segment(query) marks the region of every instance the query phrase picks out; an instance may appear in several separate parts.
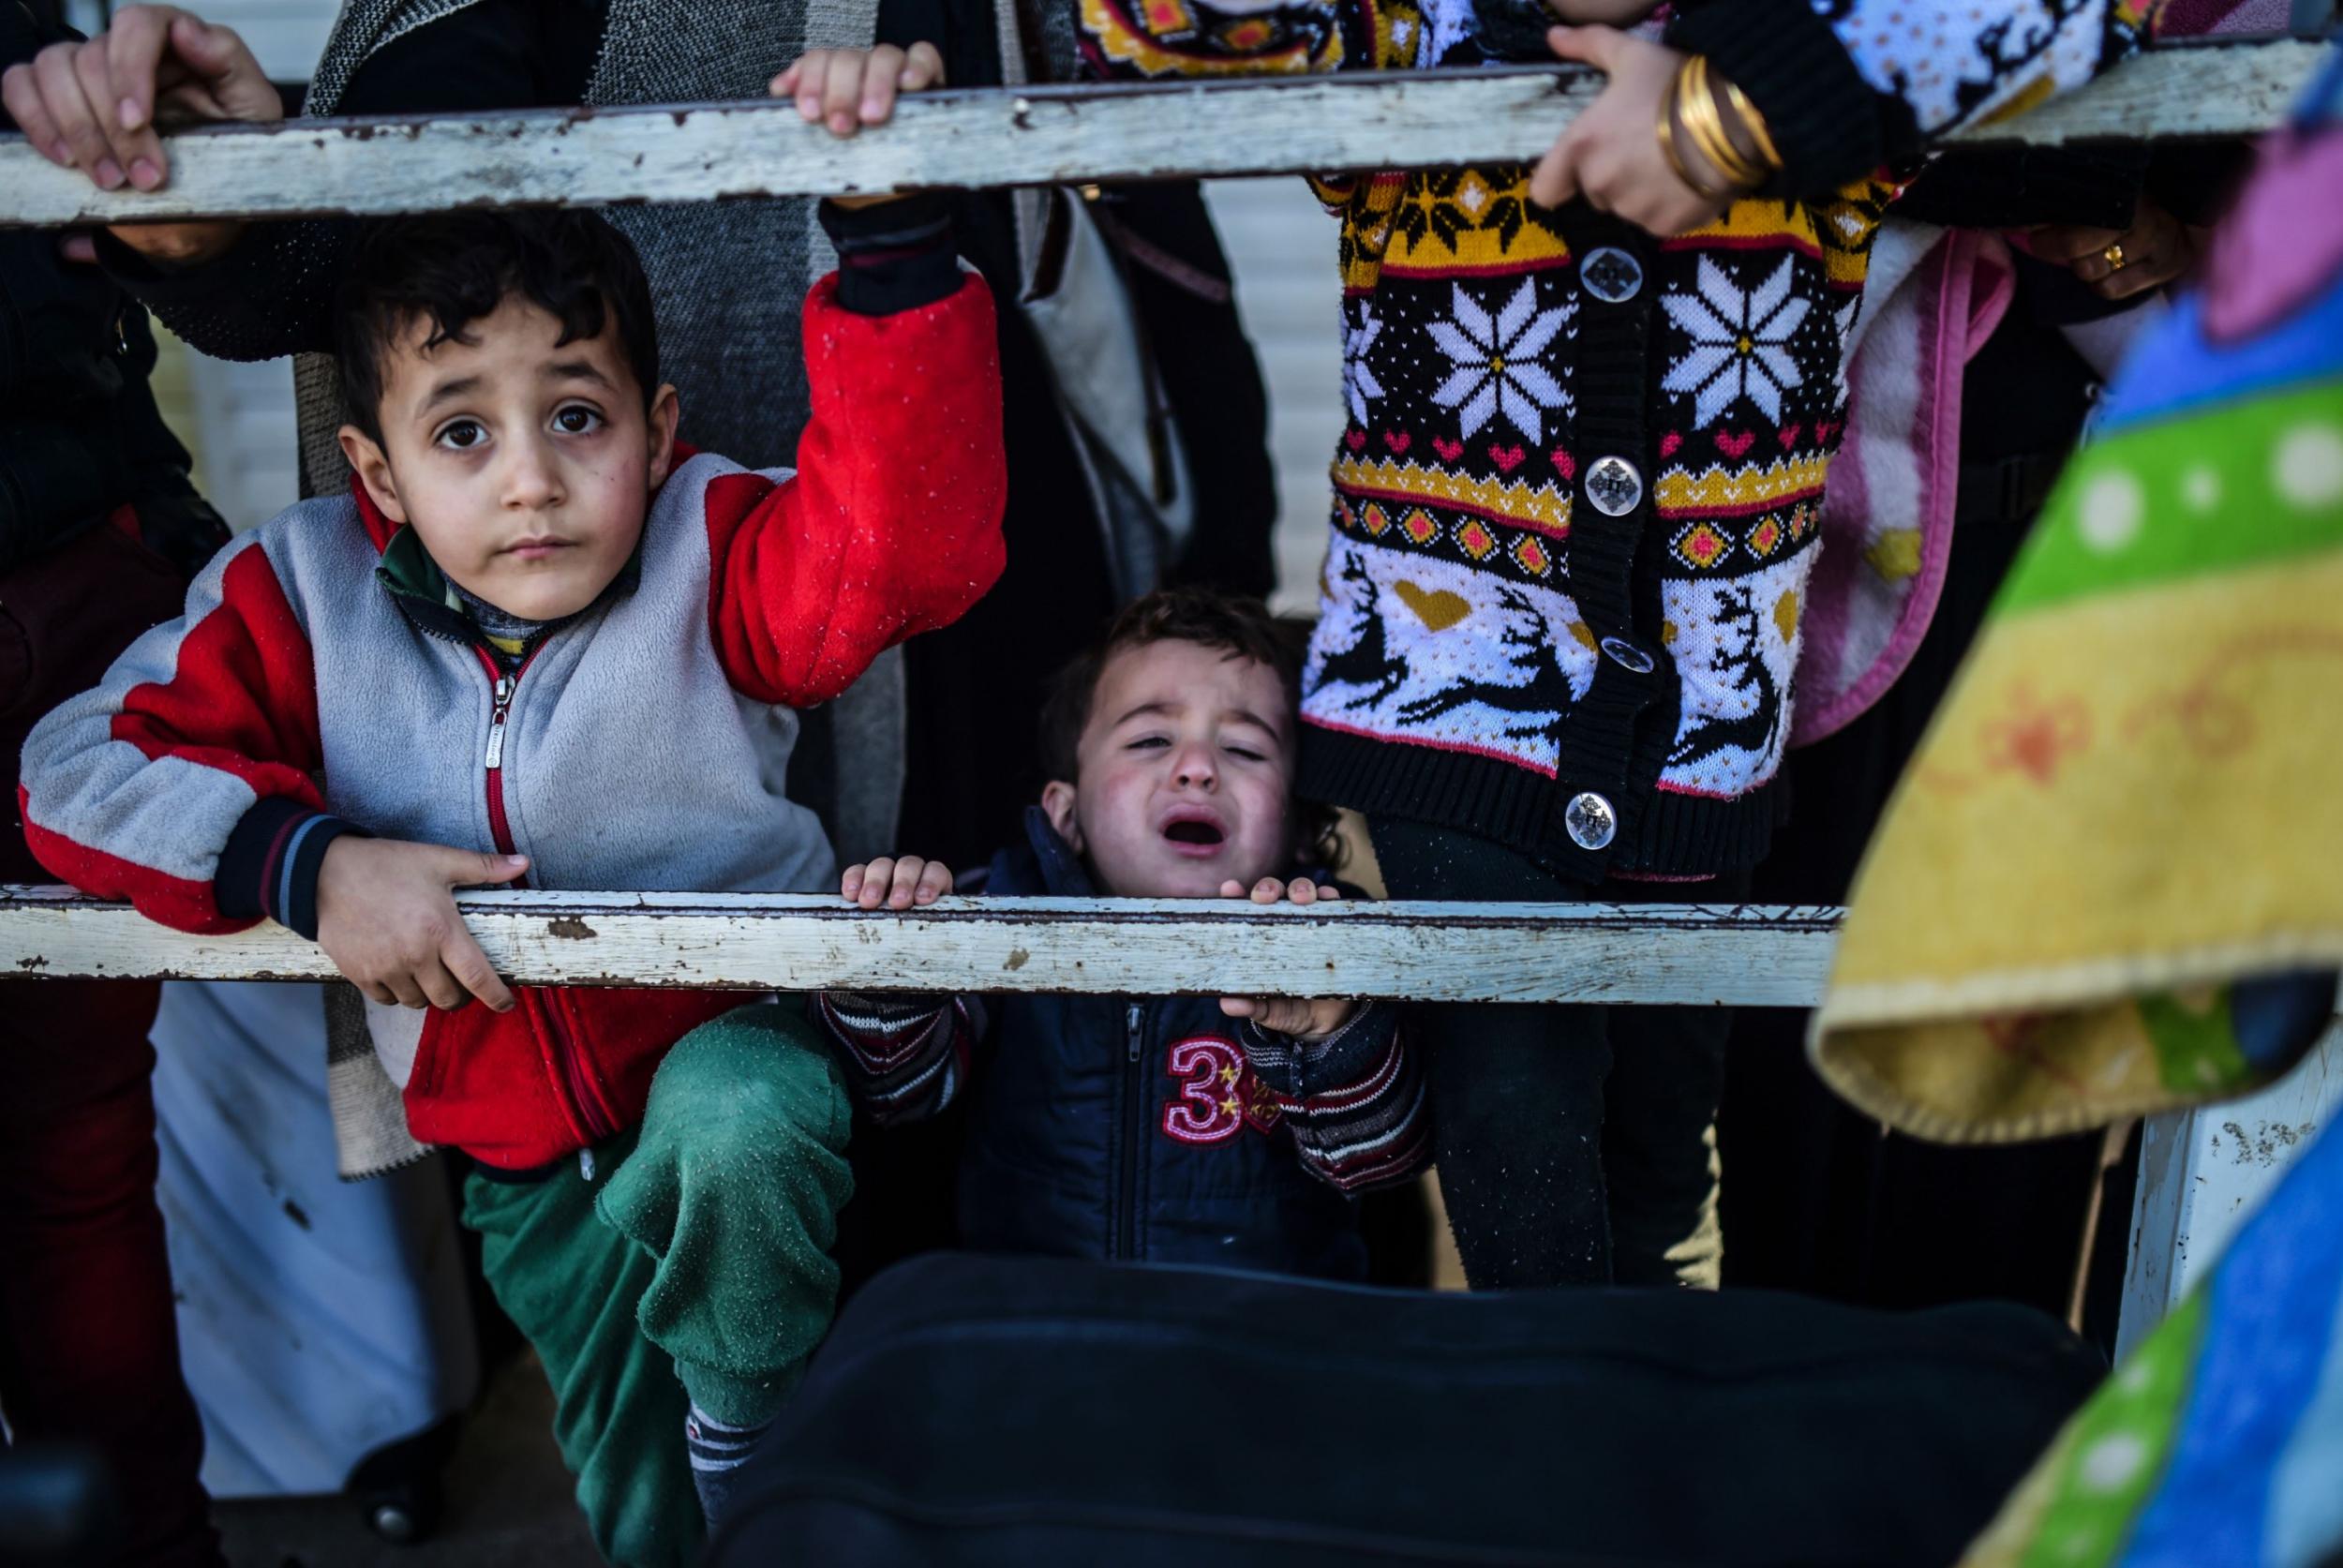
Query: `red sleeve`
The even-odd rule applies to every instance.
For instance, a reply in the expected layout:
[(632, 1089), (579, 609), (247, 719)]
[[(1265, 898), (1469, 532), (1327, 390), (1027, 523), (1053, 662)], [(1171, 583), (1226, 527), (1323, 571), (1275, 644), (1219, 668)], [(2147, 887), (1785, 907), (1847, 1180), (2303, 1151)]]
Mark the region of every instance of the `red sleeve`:
[(882, 650), (913, 635), (952, 623), (990, 589), (1005, 564), (1000, 523), (1007, 497), (1000, 381), (992, 302), (985, 284), (972, 274), (954, 293), (936, 303), (891, 315), (858, 316), (835, 303), (836, 276), (823, 279), (809, 294), (802, 327), (813, 413), (799, 442), (798, 473), (778, 484), (758, 474), (731, 474), (709, 483), (705, 502), (711, 557), (710, 620), (719, 659), (735, 688), (761, 700), (806, 708), (843, 694)]
[(317, 809), (321, 758), (309, 644), (259, 539), (249, 535), (225, 548), (190, 588), (186, 616), (148, 633), (119, 657), (100, 685), (57, 707), (35, 728), (25, 743), (20, 796), (28, 844), (46, 868), (85, 893), (126, 899), (160, 923), (199, 933), (238, 929), (253, 919), (222, 913), (214, 890), (221, 855), (244, 816), (262, 800), (285, 799)]

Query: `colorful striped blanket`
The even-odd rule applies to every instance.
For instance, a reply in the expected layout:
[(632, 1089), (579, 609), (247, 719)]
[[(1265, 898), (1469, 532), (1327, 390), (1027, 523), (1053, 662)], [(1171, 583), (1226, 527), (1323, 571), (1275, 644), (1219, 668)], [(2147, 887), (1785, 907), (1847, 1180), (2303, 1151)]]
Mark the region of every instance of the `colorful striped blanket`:
[[(2216, 240), (2205, 284), (2140, 347), (2112, 389), (2095, 441), (2075, 461), (1902, 786), (1856, 888), (1836, 972), (1811, 1044), (1818, 1068), (1844, 1097), (1900, 1128), (1955, 1142), (2032, 1138), (2236, 1094), (2266, 1083), (2298, 1061), (2332, 1017), (2343, 948), (2343, 836), (2332, 807), (2343, 779), (2343, 56), (2337, 56)], [(1971, 1566), (2305, 1564), (2343, 1561), (2343, 1135), (2315, 1141), (2206, 1277), (2079, 1413), (1965, 1560)]]

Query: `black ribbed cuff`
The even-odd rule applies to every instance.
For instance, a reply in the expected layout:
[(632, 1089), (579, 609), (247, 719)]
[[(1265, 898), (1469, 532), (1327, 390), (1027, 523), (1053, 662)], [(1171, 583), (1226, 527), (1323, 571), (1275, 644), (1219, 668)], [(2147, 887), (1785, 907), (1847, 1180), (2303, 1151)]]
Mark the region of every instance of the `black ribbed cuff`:
[(1875, 171), (1917, 138), (1891, 127), (1910, 121), (1901, 100), (1882, 97), (1862, 77), (1832, 27), (1808, 0), (1711, 0), (1679, 9), (1666, 32), (1669, 47), (1707, 57), (1715, 71), (1745, 92), (1762, 115), (1783, 166), (1765, 193), (1810, 198), (1824, 195)]
[(257, 801), (238, 822), (221, 854), (214, 879), (214, 899), (221, 914), (231, 918), (270, 918), (306, 939), (317, 939), (316, 884), (326, 850), (338, 836), (364, 831), (348, 821), (314, 810), (292, 798), (269, 797)]
[(208, 305), (250, 284), (260, 269), (261, 248), (266, 243), (265, 225), (247, 225), (231, 246), (217, 257), (187, 265), (158, 264), (101, 228), (92, 231), (96, 257), (102, 270), (124, 290), (150, 308), (166, 310), (178, 306)]
[(847, 310), (865, 315), (888, 315), (917, 308), (947, 298), (961, 287), (962, 276), (955, 251), (950, 209), (941, 195), (915, 196), (869, 207), (848, 209), (825, 200), (819, 206), (819, 219), (840, 259), (837, 302)]
[(1762, 859), (1785, 812), (1786, 797), (1780, 776), (1730, 800), (1657, 791), (1612, 802), (1625, 824), (1618, 841), (1599, 855), (1577, 847), (1568, 836), (1563, 806), (1574, 787), (1521, 766), (1488, 757), (1376, 739), (1303, 724), (1296, 793), (1304, 799), (1353, 809), (1368, 816), (1392, 816), (1470, 833), (1522, 854), (1559, 877), (1592, 886), (1613, 873), (1655, 877), (1709, 876), (1746, 870)]

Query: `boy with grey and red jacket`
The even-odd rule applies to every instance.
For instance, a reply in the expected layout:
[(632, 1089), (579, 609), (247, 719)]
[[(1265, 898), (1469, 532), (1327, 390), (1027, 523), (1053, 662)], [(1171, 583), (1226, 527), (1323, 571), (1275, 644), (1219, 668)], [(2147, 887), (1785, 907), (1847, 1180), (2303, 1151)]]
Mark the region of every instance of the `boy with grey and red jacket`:
[[(1327, 999), (1014, 995), (988, 998), (830, 993), (819, 1007), (858, 1102), (881, 1125), (924, 1118), (967, 1093), (973, 1105), (960, 1193), (962, 1242), (987, 1250), (1231, 1266), (1336, 1277), (1360, 1277), (1366, 1262), (1351, 1195), (1410, 1176), (1428, 1148), (1422, 1078), (1390, 1005)], [(1332, 816), (1306, 811), (1291, 795), (1301, 650), (1259, 603), (1195, 590), (1171, 590), (1130, 605), (1098, 646), (1062, 672), (1041, 720), (1048, 784), (1019, 844), (998, 854), (980, 884), (988, 895), (1226, 897), (1307, 904), (1338, 896), (1332, 885), (1291, 873), (1320, 846)], [(864, 908), (924, 905), (954, 886), (944, 864), (908, 856), (848, 868), (841, 891)]]
[(316, 940), (367, 997), (370, 1032), (418, 1141), (457, 1146), (478, 1162), (465, 1202), (499, 1297), (537, 1348), (558, 1393), (557, 1429), (599, 1546), (621, 1563), (687, 1561), (701, 1529), (694, 1482), (711, 1499), (826, 1326), (837, 1276), (826, 1253), (846, 1189), (846, 1106), (821, 1046), (794, 1013), (710, 993), (507, 988), (463, 927), (451, 889), (520, 879), (549, 889), (807, 890), (832, 875), (832, 852), (813, 814), (784, 798), (776, 765), (801, 709), (837, 695), (888, 646), (963, 614), (1002, 568), (1001, 409), (990, 295), (957, 265), (941, 212), (916, 202), (827, 215), (843, 267), (810, 292), (803, 335), (813, 408), (794, 470), (752, 471), (678, 444), (675, 389), (661, 384), (649, 286), (626, 240), (592, 215), (457, 215), (383, 225), (345, 284), (339, 324), (351, 493), (300, 504), (224, 549), (189, 590), (186, 616), (134, 644), (97, 688), (54, 709), (25, 744), (22, 795), (28, 842), (56, 875), (187, 932), (233, 931), (268, 916)]

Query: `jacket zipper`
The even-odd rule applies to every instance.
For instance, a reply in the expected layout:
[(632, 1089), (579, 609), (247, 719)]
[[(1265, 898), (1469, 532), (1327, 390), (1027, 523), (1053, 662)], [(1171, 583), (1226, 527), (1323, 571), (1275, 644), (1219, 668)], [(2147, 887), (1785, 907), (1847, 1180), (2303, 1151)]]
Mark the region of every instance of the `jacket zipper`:
[(516, 854), (504, 807), (502, 786), (502, 755), (510, 707), (517, 682), (516, 676), (498, 672), (494, 680), (490, 726), (484, 762), (485, 779), (486, 801), (493, 839), (500, 854)]
[(1123, 1072), (1123, 1142), (1115, 1234), (1110, 1257), (1127, 1260), (1136, 1256), (1136, 1205), (1139, 1187), (1138, 1167), (1146, 1151), (1142, 1119), (1142, 1064), (1143, 1031), (1143, 1007), (1139, 1003), (1127, 1005), (1127, 1053)]
[[(493, 679), (489, 733), (484, 755), (485, 802), (494, 843), (500, 854), (517, 854), (505, 806), (503, 754), (510, 710), (518, 682), (540, 650), (532, 649), (516, 670), (507, 675), (486, 650), (475, 647), (475, 652)], [(558, 999), (550, 994), (533, 997), (534, 1010), (550, 1042), (549, 1076), (575, 1126), (595, 1142), (608, 1137), (613, 1130), (590, 1108), (577, 1051), (561, 1019)]]
[(483, 761), (486, 807), (493, 839), (499, 852), (507, 855), (516, 854), (504, 804), (503, 781), (503, 754), (509, 713), (519, 679), (535, 658), (535, 650), (511, 675), (502, 671), (493, 655), (485, 649), (474, 647), (474, 651), (492, 680), (492, 704), (489, 731)]

